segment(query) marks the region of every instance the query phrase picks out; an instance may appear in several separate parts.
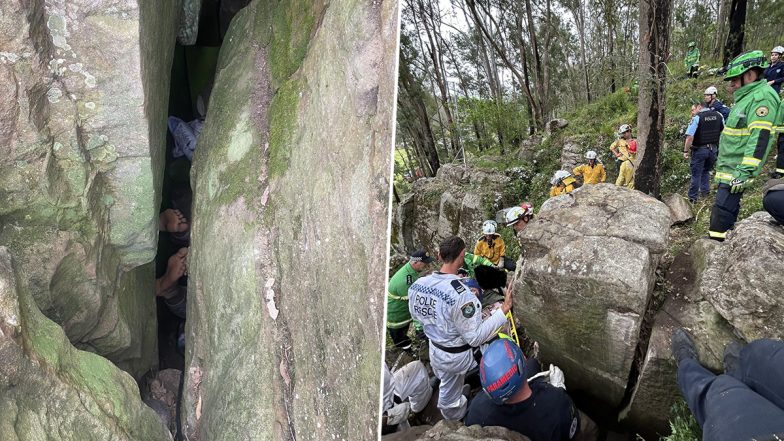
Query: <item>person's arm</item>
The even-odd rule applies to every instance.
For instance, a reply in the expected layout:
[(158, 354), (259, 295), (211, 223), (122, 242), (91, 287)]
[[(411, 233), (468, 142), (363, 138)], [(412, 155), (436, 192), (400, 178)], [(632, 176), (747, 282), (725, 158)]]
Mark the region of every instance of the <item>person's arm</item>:
[[(469, 289), (464, 287), (465, 290), (459, 298), (459, 302), (451, 310), (452, 317), (451, 318), (461, 336), (466, 343), (473, 347), (477, 347), (484, 343), (496, 335), (496, 331), (507, 322), (503, 307), (494, 311), (491, 315), (482, 321), (481, 304)], [(460, 283), (456, 279), (455, 282)]]
[(554, 197), (558, 195), (558, 191), (557, 186), (552, 186), (550, 190), (549, 196), (552, 197)]
[(610, 146), (610, 149), (613, 154), (616, 158), (619, 158), (620, 157), (620, 153), (618, 152), (617, 147), (618, 141), (614, 141)]
[(689, 125), (686, 130), (686, 139), (684, 145), (683, 153), (684, 159), (688, 159), (690, 150), (691, 149), (695, 134), (698, 127), (699, 121), (699, 117), (696, 115), (694, 115), (691, 120)]
[(502, 238), (499, 236), (497, 239), (497, 244), (500, 257), (501, 256), (499, 260), (499, 265), (501, 265), (502, 267), (503, 261), (503, 257), (505, 254), (505, 244)]
[(776, 109), (770, 109), (766, 102), (756, 103), (750, 107), (746, 117), (750, 120), (747, 127), (749, 134), (743, 146), (743, 158), (733, 174), (734, 179), (744, 182), (759, 171), (763, 167), (762, 160), (766, 156), (768, 149), (772, 144), (770, 141), (773, 137), (774, 118), (776, 114)]
[(581, 176), (583, 173), (583, 169), (584, 165), (579, 165), (572, 170), (572, 174), (575, 176)]
[(483, 241), (482, 239), (479, 239), (475, 245), (474, 249), (473, 254), (478, 255), (482, 254), (481, 253), (481, 245)]
[(602, 182), (602, 183), (606, 181), (606, 172), (605, 168), (603, 164), (598, 164), (598, 167), (600, 167), (600, 182)]

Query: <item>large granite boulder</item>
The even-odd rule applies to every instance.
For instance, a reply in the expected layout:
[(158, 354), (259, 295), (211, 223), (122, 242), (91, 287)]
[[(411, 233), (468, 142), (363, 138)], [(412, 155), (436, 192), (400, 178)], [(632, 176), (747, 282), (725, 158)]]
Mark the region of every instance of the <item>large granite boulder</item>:
[(393, 228), (399, 235), (392, 240), (400, 247), (409, 250), (424, 247), (434, 253), (443, 239), (452, 235), (460, 235), (470, 246), (481, 233), (482, 221), (494, 218), (493, 212), (511, 203), (505, 200), (505, 190), (513, 179), (502, 172), (459, 164), (448, 164), (441, 167), (434, 178), (416, 180), (411, 192), (406, 195), (396, 207), (397, 212), (393, 219), (396, 223)]
[(143, 404), (139, 396), (139, 390), (133, 378), (100, 356), (74, 348), (58, 325), (43, 315), (24, 286), (18, 283), (25, 272), (13, 270), (10, 254), (5, 247), (0, 247), (0, 439), (26, 441), (55, 439), (64, 441), (107, 440), (159, 441), (171, 440), (171, 434), (158, 418), (154, 411)]
[(156, 362), (154, 300), (151, 288), (153, 274), (150, 267), (139, 267), (154, 258), (157, 236), (157, 222), (165, 148), (170, 69), (181, 1), (153, 2), (94, 0), (57, 1), (39, 2), (3, 2), (0, 6), (0, 163), (0, 245), (8, 246), (25, 278), (21, 281), (44, 313), (58, 323), (75, 346), (102, 354), (137, 376)]
[(544, 359), (551, 361), (564, 369), (569, 387), (583, 390), (611, 405), (618, 405), (624, 395), (643, 319), (654, 285), (655, 271), (661, 255), (666, 251), (669, 238), (669, 212), (663, 203), (642, 193), (608, 184), (599, 184), (582, 188), (570, 194), (549, 199), (542, 207), (538, 215), (519, 236), (522, 252), (514, 282), (516, 312), (532, 339), (539, 341)]
[(670, 350), (670, 337), (674, 327), (684, 327), (693, 335), (698, 348), (701, 364), (716, 372), (721, 372), (724, 347), (731, 341), (746, 342), (760, 338), (782, 338), (784, 327), (781, 318), (784, 314), (784, 301), (779, 294), (783, 275), (776, 269), (784, 259), (784, 229), (769, 222), (770, 216), (764, 212), (758, 212), (738, 223), (730, 238), (722, 244), (705, 238), (697, 240), (687, 252), (678, 256), (670, 267), (667, 278), (672, 291), (655, 319), (648, 348), (627, 417), (636, 425), (666, 431), (669, 409), (681, 397), (676, 385), (676, 371)]
[(189, 265), (189, 283), (182, 421), (185, 434), (191, 441), (212, 439), (245, 440), (306, 438), (376, 440), (383, 322), (390, 167), (398, 24), (397, 2), (384, 0), (376, 2), (252, 2), (235, 17), (222, 47), (210, 107), (193, 164), (194, 217)]
[(699, 275), (707, 270), (705, 257), (706, 249), (719, 244), (708, 240), (696, 242), (690, 249), (675, 257), (666, 276), (667, 298), (655, 317), (651, 329), (645, 357), (641, 362), (635, 388), (624, 416), (636, 427), (643, 428), (650, 439), (655, 434), (665, 434), (669, 432), (669, 419), (672, 406), (682, 398), (676, 382), (677, 369), (671, 354), (671, 336), (675, 328), (682, 327), (688, 330), (693, 336), (697, 345), (701, 364), (716, 372), (721, 372), (724, 345), (736, 339), (730, 325), (695, 288)]
[(721, 244), (704, 245), (704, 254), (698, 258), (705, 260), (704, 269), (697, 283), (698, 293), (705, 297), (732, 326), (740, 337), (747, 341), (763, 338), (781, 338), (784, 334), (784, 301), (781, 294), (784, 283), (784, 272), (777, 270), (784, 261), (784, 229), (770, 222), (772, 218), (765, 212), (757, 212), (737, 224), (729, 239)]

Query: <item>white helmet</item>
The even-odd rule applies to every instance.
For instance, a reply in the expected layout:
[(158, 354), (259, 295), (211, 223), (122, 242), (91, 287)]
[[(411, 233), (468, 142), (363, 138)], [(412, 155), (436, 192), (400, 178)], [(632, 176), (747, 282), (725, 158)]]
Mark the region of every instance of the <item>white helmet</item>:
[(523, 202), (520, 206), (516, 206), (509, 209), (505, 214), (506, 226), (510, 226), (514, 224), (520, 220), (526, 217), (533, 217), (534, 212), (532, 203), (527, 202)]
[(716, 95), (717, 93), (717, 88), (713, 86), (710, 86), (704, 90), (704, 95)]
[(482, 226), (482, 230), (483, 234), (494, 234), (496, 231), (497, 227), (497, 223), (493, 220), (487, 220), (483, 222)]
[(619, 127), (618, 134), (620, 135), (628, 131), (631, 131), (631, 126), (627, 124), (624, 124)]
[(568, 177), (572, 174), (568, 171), (563, 170), (559, 170), (557, 171), (556, 171), (552, 179), (551, 180), (551, 185), (557, 185), (559, 182)]
[(773, 52), (777, 53), (780, 55), (784, 55), (784, 47), (780, 46), (776, 46), (770, 51)]
[(595, 160), (597, 157), (597, 153), (595, 152), (596, 151), (590, 150), (586, 152), (585, 157), (588, 160)]

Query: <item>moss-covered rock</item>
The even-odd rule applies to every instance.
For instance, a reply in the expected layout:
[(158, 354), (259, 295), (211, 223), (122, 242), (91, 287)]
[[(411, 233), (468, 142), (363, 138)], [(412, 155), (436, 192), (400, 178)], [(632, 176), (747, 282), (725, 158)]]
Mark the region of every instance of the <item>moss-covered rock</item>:
[(20, 270), (25, 276), (22, 281), (45, 314), (63, 326), (70, 340), (80, 347), (103, 354), (139, 375), (155, 364), (154, 300), (151, 289), (152, 271), (128, 272), (154, 259), (157, 221), (165, 150), (169, 77), (181, 1), (167, 2), (138, 1), (4, 2), (0, 6), (0, 41), (4, 41), (0, 67), (0, 244), (9, 247), (17, 258)]
[(253, 2), (234, 18), (222, 48), (208, 114), (191, 176), (194, 188), (194, 217), (189, 265), (189, 288), (183, 426), (189, 440), (290, 439), (305, 437), (332, 439), (376, 439), (382, 335), (389, 170), (397, 31), (396, 2), (320, 2), (294, 0), (278, 2)]
[(81, 441), (125, 440), (142, 441), (171, 440), (171, 435), (152, 410), (142, 403), (137, 386), (132, 377), (98, 355), (78, 350), (71, 345), (60, 327), (40, 312), (29, 294), (17, 281), (21, 278), (13, 269), (10, 255), (6, 247), (0, 247), (0, 439), (19, 441), (49, 439)]

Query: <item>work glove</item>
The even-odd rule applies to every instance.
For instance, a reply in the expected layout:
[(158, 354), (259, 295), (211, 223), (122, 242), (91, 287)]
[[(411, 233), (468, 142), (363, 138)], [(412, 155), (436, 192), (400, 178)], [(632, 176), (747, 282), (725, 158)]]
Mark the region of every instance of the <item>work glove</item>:
[(410, 402), (403, 402), (394, 406), (386, 411), (387, 415), (387, 425), (396, 425), (402, 422), (407, 420), (410, 413)]
[(734, 178), (730, 183), (730, 189), (732, 194), (740, 193), (744, 191), (753, 181), (752, 179), (746, 180), (742, 180), (739, 178)]
[(565, 383), (565, 377), (563, 373), (560, 368), (550, 363), (549, 368), (549, 383), (554, 386), (566, 390)]

